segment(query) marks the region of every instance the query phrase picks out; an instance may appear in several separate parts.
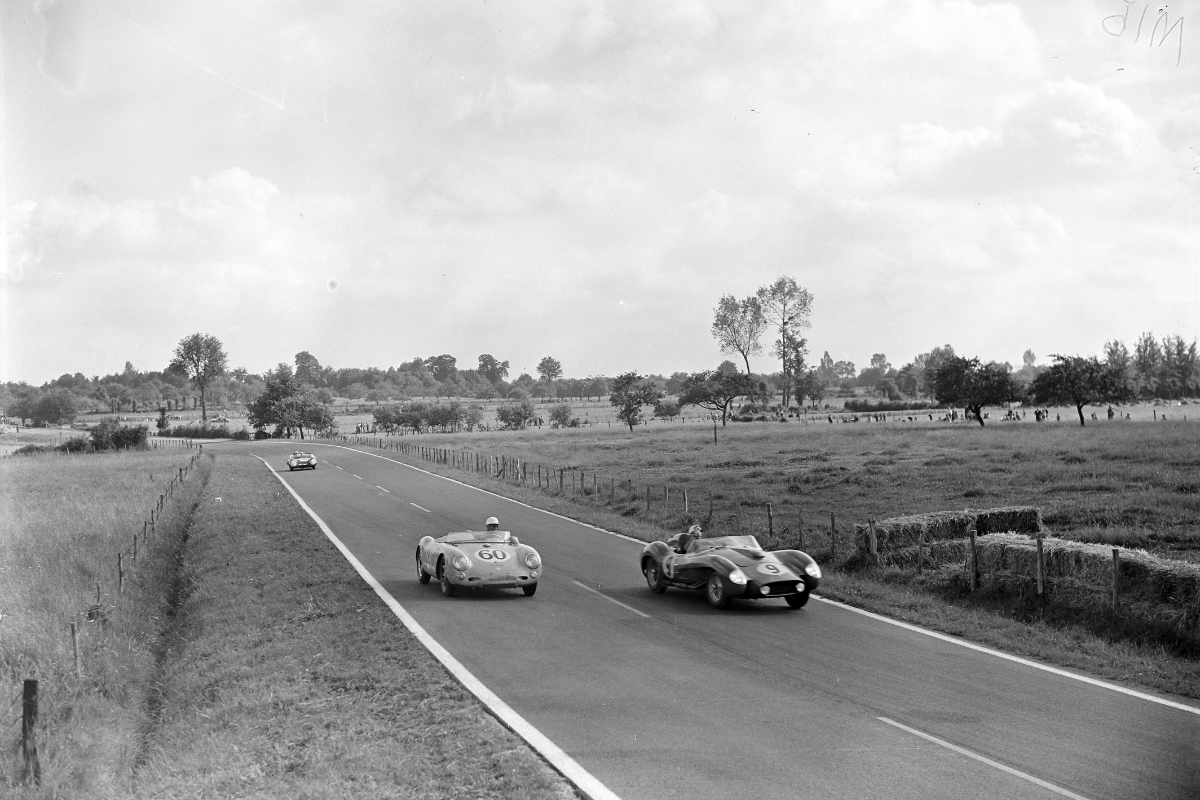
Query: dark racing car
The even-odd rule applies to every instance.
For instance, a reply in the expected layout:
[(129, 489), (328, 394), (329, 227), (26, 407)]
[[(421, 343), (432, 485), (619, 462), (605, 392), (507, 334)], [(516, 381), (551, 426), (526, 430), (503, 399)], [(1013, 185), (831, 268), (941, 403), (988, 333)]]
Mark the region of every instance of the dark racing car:
[(661, 594), (671, 587), (703, 591), (712, 607), (725, 609), (733, 598), (754, 599), (783, 598), (791, 608), (798, 609), (807, 603), (810, 593), (816, 589), (821, 577), (819, 566), (808, 554), (798, 550), (764, 551), (754, 537), (750, 535), (703, 538), (689, 534), (679, 534), (664, 542), (652, 542), (644, 548), (641, 558), (641, 569), (651, 591)]

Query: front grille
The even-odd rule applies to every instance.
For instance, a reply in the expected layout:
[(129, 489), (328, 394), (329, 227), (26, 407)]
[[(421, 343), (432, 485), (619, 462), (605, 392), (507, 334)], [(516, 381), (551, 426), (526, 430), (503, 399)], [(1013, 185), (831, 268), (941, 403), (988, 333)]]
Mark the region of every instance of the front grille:
[(795, 593), (800, 582), (796, 581), (783, 581), (770, 584), (769, 586), (771, 595), (783, 595)]

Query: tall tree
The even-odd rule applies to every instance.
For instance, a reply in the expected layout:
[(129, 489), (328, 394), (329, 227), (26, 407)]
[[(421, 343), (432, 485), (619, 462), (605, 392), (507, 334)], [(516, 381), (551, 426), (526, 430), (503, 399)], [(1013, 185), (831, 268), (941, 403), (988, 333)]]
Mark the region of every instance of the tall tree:
[(678, 400), (680, 406), (687, 405), (694, 405), (707, 410), (714, 415), (720, 412), (722, 425), (726, 425), (729, 409), (737, 397), (755, 394), (756, 386), (751, 376), (735, 372), (714, 370), (693, 373), (683, 380)]
[(454, 356), (447, 354), (443, 354), (425, 359), (424, 365), (435, 380), (441, 382), (448, 381), (454, 378), (457, 373), (456, 360)]
[(1144, 332), (1135, 343), (1132, 361), (1136, 388), (1142, 397), (1153, 397), (1157, 395), (1158, 381), (1163, 359), (1162, 349), (1151, 332)]
[(1099, 361), (1096, 357), (1066, 356), (1056, 354), (1054, 364), (1034, 378), (1029, 390), (1036, 401), (1043, 404), (1071, 404), (1076, 407), (1081, 426), (1086, 425), (1082, 407), (1093, 402), (1122, 402), (1132, 395), (1124, 375), (1114, 367)]
[(1014, 398), (1017, 388), (1007, 365), (992, 363), (982, 365), (977, 357), (969, 359), (955, 356), (941, 362), (933, 376), (934, 396), (939, 402), (954, 406), (961, 406), (983, 426), (982, 407), (989, 405), (999, 405)]
[(649, 379), (639, 375), (636, 370), (616, 376), (613, 381), (609, 396), (610, 404), (617, 408), (617, 417), (628, 425), (631, 433), (641, 418), (641, 410), (643, 406), (652, 405), (663, 396), (663, 392)]
[(489, 354), (482, 354), (478, 356), (478, 371), (482, 376), (494, 385), (499, 383), (506, 378), (509, 372), (509, 361), (500, 362)]
[(761, 353), (761, 345), (759, 341), (768, 324), (757, 296), (751, 296), (740, 301), (731, 295), (725, 295), (720, 300), (714, 312), (714, 319), (711, 329), (712, 334), (717, 341), (721, 352), (727, 354), (737, 353), (742, 355), (746, 368), (746, 375), (750, 374), (749, 356)]
[(773, 283), (758, 289), (757, 296), (763, 314), (768, 324), (779, 334), (772, 347), (772, 354), (781, 361), (784, 380), (784, 400), (785, 408), (790, 400), (790, 393), (794, 365), (790, 363), (790, 356), (795, 350), (801, 338), (799, 332), (810, 325), (808, 318), (811, 314), (813, 298), (806, 288), (800, 287), (792, 277), (782, 275)]
[(206, 423), (206, 391), (210, 384), (225, 373), (227, 358), (220, 341), (214, 336), (196, 333), (181, 340), (175, 350), (171, 366), (181, 369), (200, 392), (202, 423)]
[(322, 368), (318, 360), (308, 351), (301, 351), (295, 355), (295, 376), (297, 380), (314, 387), (322, 386)]
[(546, 355), (539, 363), (536, 370), (542, 380), (550, 384), (561, 378), (563, 373), (560, 361)]

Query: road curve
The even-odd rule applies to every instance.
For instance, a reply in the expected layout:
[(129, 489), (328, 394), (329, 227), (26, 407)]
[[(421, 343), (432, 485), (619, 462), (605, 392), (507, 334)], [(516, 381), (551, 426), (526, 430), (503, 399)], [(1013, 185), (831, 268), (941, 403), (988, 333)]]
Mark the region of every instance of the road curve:
[[(647, 591), (636, 566), (641, 544), (406, 466), (402, 458), (307, 442), (322, 460), (317, 471), (288, 473), (284, 458), (295, 443), (263, 441), (229, 448), (260, 455), (275, 468), (376, 579), (434, 638), (499, 697), (623, 799), (811, 796), (846, 798), (1076, 797), (1089, 799), (1200, 798), (1200, 707), (1177, 697), (1162, 703), (934, 637), (819, 600), (791, 612), (782, 601), (736, 602), (730, 611), (715, 612), (697, 594), (672, 591), (659, 597)], [(467, 591), (450, 600), (415, 579), (413, 555), (419, 537), (478, 527), (491, 514), (541, 553), (547, 568), (535, 598), (513, 591)]]

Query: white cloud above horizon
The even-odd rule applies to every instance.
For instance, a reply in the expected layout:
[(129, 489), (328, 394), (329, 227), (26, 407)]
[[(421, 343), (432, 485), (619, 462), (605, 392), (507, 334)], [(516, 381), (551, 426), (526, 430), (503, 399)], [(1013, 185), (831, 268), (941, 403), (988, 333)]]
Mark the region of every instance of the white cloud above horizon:
[[(140, 369), (161, 369), (180, 338), (198, 330), (221, 338), (233, 364), (259, 373), (305, 349), (332, 366), (388, 366), (447, 352), (469, 367), (484, 351), (511, 361), (514, 375), (553, 354), (570, 376), (702, 369), (722, 360), (708, 329), (720, 295), (744, 296), (785, 273), (815, 295), (809, 348), (863, 365), (878, 351), (898, 365), (937, 345), (1018, 365), (1022, 351), (1097, 353), (1108, 339), (1131, 341), (1142, 332), (1200, 336), (1200, 80), (1186, 39), (1178, 68), (1169, 46), (1137, 46), (1100, 28), (1114, 3), (1074, 2), (1053, 15), (1043, 6), (922, 0), (852, 5), (638, 3), (362, 5), (354, 16), (303, 3), (285, 16), (268, 4), (220, 2), (201, 9), (134, 1), (59, 2), (3, 9), (6, 183), (0, 379), (40, 383), (66, 372), (111, 373), (130, 360)], [(754, 369), (777, 369), (764, 355)]]

